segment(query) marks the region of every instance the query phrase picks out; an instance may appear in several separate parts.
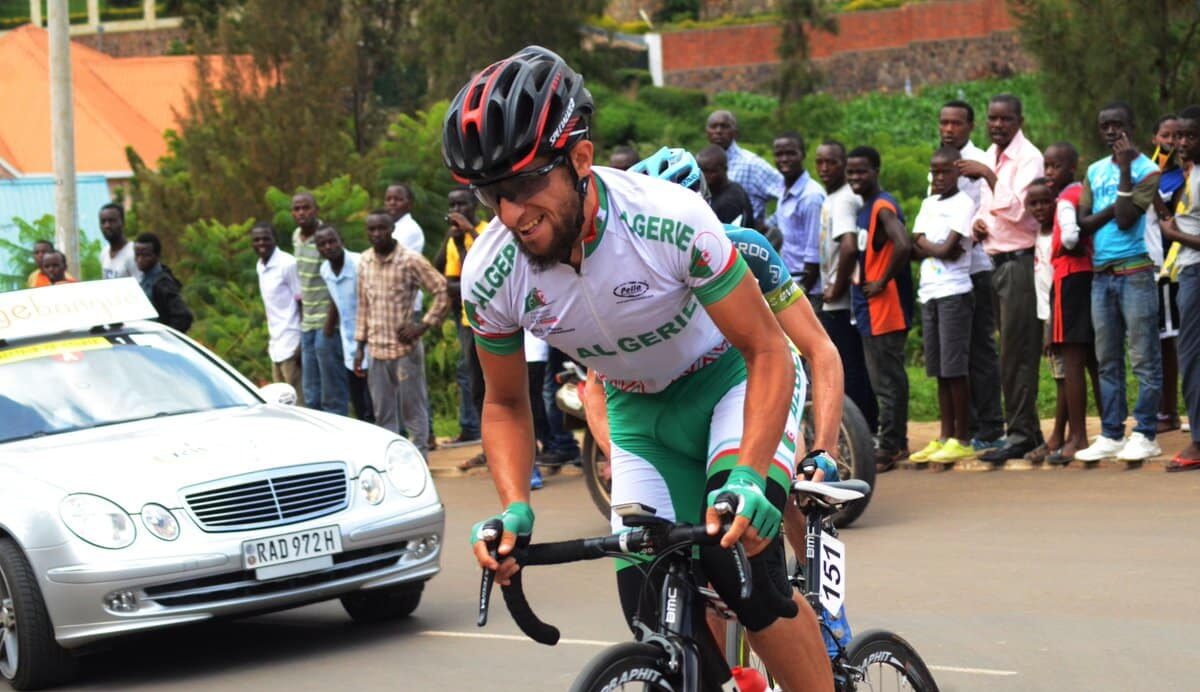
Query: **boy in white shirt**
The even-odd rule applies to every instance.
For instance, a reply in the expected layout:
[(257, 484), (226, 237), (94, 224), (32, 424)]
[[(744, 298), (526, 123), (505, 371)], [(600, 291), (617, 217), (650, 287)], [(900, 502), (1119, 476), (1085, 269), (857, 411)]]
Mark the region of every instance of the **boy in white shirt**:
[(962, 157), (957, 148), (947, 145), (935, 152), (930, 163), (931, 195), (924, 200), (913, 227), (913, 257), (921, 259), (918, 299), (921, 304), (926, 369), (927, 375), (937, 378), (941, 432), (940, 438), (932, 440), (926, 447), (910, 457), (913, 462), (951, 463), (972, 458), (975, 452), (968, 442), (968, 357), (974, 301), (970, 271), (971, 263), (973, 200), (958, 188), (959, 173), (955, 162)]

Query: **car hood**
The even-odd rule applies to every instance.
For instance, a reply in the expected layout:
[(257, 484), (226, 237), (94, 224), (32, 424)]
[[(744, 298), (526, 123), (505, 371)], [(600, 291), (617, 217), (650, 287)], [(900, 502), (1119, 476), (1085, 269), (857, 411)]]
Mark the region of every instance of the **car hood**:
[(93, 493), (114, 501), (133, 514), (149, 501), (175, 508), (182, 505), (179, 488), (270, 468), (329, 461), (347, 461), (349, 474), (355, 476), (360, 465), (382, 467), (386, 445), (398, 437), (380, 428), (347, 418), (299, 408), (277, 405), (261, 405), (152, 419), (74, 432), (0, 446), (0, 466), (14, 474), (27, 476), (62, 489), (66, 493)]

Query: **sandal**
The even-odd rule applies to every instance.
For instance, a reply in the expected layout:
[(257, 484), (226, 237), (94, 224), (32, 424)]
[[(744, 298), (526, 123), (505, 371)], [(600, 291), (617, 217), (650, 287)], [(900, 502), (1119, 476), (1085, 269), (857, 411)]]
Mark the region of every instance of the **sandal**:
[(1200, 470), (1200, 459), (1185, 459), (1180, 456), (1177, 456), (1164, 467), (1167, 472), (1178, 472), (1196, 470)]
[(1024, 455), (1023, 459), (1035, 463), (1041, 463), (1046, 460), (1051, 451), (1046, 444), (1043, 443)]
[(479, 468), (487, 466), (487, 461), (485, 456), (483, 453), (479, 453), (458, 464), (457, 468), (461, 471), (468, 471), (472, 469)]

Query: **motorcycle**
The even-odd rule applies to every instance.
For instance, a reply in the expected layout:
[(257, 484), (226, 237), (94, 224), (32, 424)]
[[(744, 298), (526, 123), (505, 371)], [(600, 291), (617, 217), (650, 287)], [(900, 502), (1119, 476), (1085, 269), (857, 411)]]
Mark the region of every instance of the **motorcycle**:
[[(611, 472), (609, 460), (601, 449), (587, 425), (582, 393), (586, 380), (586, 371), (576, 363), (568, 362), (564, 370), (555, 376), (560, 386), (555, 395), (556, 406), (564, 413), (567, 427), (573, 430), (584, 429), (581, 459), (584, 480), (592, 501), (605, 519), (609, 519), (611, 508)], [(846, 398), (843, 402), (843, 410), (836, 453), (839, 476), (842, 480), (859, 479), (874, 487), (875, 472), (873, 436), (862, 413), (852, 400)], [(849, 503), (832, 518), (836, 527), (843, 528), (853, 523), (865, 510), (873, 493)], [(811, 449), (815, 435), (811, 413), (811, 393), (805, 401), (802, 427), (806, 448)]]

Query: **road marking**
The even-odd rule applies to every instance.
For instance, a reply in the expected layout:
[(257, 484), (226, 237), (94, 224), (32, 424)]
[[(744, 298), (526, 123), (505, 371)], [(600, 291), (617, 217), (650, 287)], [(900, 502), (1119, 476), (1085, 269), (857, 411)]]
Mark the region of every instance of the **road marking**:
[(942, 671), (976, 675), (995, 676), (1014, 676), (1020, 674), (1016, 671), (964, 667), (948, 666), (930, 665), (928, 668), (935, 671)]
[[(470, 638), (512, 641), (533, 642), (528, 637), (521, 635), (513, 635), (482, 633), (443, 631), (422, 631), (420, 635), (429, 636), (455, 638)], [(586, 646), (605, 647), (619, 643), (614, 641), (563, 638), (558, 641), (559, 644), (580, 645)]]
[[(528, 642), (532, 641), (527, 636), (488, 633), (426, 630), (419, 633), (424, 636), (428, 636), (452, 638), (464, 638)], [(951, 672), (974, 675), (995, 676), (1014, 676), (1020, 674), (1016, 671), (966, 667), (929, 665), (928, 668), (935, 671)], [(559, 644), (605, 647), (615, 645), (620, 642), (597, 640), (564, 638), (559, 640)]]

